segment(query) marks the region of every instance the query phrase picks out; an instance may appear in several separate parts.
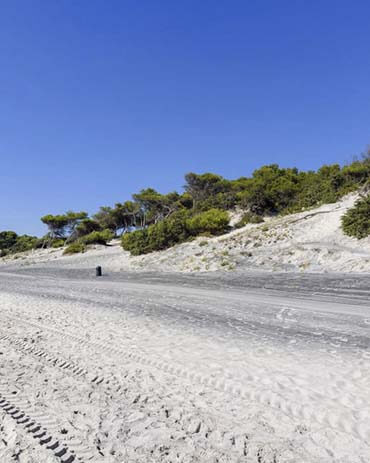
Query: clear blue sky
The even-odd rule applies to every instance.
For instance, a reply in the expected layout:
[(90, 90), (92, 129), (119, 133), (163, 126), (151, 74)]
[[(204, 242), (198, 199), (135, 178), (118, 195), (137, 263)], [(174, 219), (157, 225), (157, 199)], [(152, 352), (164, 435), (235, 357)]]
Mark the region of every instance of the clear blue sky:
[(112, 205), (144, 187), (151, 186), (163, 192), (182, 188), (184, 173), (211, 171), (232, 178), (248, 175), (261, 164), (274, 163), (306, 169), (319, 167), (322, 163), (345, 162), (364, 150), (370, 139), (370, 1), (292, 0), (191, 1), (149, 0), (1, 0), (0, 9), (0, 230), (13, 229), (19, 233), (41, 234), (45, 231), (38, 218), (47, 213), (60, 213), (68, 209), (94, 211), (101, 205)]

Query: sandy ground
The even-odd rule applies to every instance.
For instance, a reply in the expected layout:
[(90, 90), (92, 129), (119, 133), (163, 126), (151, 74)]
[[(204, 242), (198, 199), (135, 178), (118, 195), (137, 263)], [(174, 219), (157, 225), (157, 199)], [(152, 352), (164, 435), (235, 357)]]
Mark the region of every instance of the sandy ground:
[[(219, 271), (223, 272), (261, 270), (272, 272), (353, 272), (370, 273), (370, 238), (359, 240), (344, 235), (340, 228), (341, 218), (348, 208), (352, 207), (358, 195), (353, 194), (344, 198), (338, 203), (326, 205), (304, 212), (283, 217), (267, 218), (264, 224), (248, 225), (243, 228), (216, 238), (198, 238), (192, 242), (179, 245), (167, 250), (133, 258), (120, 247), (119, 240), (114, 241), (110, 247), (99, 246), (91, 247), (85, 255), (62, 256), (63, 249), (43, 250), (31, 252), (0, 260), (0, 266), (14, 263), (18, 265), (52, 267), (58, 262), (58, 266), (69, 268), (90, 268), (98, 263), (106, 269), (113, 271), (147, 271), (193, 273)], [(232, 213), (233, 224), (240, 214)]]
[(190, 275), (155, 273), (107, 273), (97, 280), (92, 269), (75, 269), (57, 264), (50, 265), (1, 267), (0, 273), (0, 462), (195, 462), (318, 463), (335, 462), (346, 463), (369, 462), (370, 443), (370, 277), (365, 275), (261, 273), (222, 273)]
[[(245, 227), (218, 238), (202, 238), (147, 256), (131, 257), (120, 248), (118, 240), (108, 247), (96, 246), (83, 254), (63, 257), (62, 250), (41, 250), (0, 260), (0, 462), (42, 463), (47, 462), (130, 462), (369, 463), (370, 453), (370, 238), (360, 241), (344, 236), (340, 229), (340, 218), (357, 197), (351, 194), (339, 203)], [(95, 278), (96, 265), (103, 266), (103, 277)]]

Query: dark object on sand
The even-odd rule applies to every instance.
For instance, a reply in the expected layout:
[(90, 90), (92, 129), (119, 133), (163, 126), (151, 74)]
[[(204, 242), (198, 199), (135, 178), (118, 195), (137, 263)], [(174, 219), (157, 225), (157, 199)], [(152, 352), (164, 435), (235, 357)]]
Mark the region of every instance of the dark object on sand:
[(102, 268), (101, 266), (97, 266), (96, 269), (96, 275), (97, 277), (102, 276)]

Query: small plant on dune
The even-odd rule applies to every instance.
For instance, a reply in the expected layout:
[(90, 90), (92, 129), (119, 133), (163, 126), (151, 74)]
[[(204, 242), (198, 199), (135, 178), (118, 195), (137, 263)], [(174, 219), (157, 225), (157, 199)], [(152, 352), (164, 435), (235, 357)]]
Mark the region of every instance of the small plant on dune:
[(227, 232), (229, 228), (229, 218), (227, 212), (221, 210), (215, 209), (211, 209), (207, 211), (196, 215), (191, 218), (187, 220), (187, 226), (189, 230), (192, 235), (196, 236), (202, 233), (209, 233), (213, 235), (220, 235)]
[(246, 212), (242, 217), (235, 225), (235, 228), (241, 228), (248, 224), (258, 224), (264, 222), (264, 220), (262, 216), (256, 214), (251, 212)]
[(65, 240), (63, 239), (56, 239), (52, 241), (51, 247), (54, 248), (59, 248), (64, 246), (65, 242)]
[(209, 244), (208, 241), (204, 241), (206, 240), (199, 242), (199, 246), (202, 247), (207, 246)]
[(358, 239), (362, 239), (370, 235), (370, 195), (367, 196), (356, 201), (355, 205), (346, 212), (342, 217), (342, 230), (346, 235), (354, 237)]
[(96, 244), (107, 245), (108, 242), (112, 240), (114, 236), (112, 232), (108, 229), (106, 229), (102, 231), (94, 231), (80, 238), (80, 242), (87, 245), (92, 244)]
[(83, 243), (75, 242), (71, 244), (64, 250), (63, 254), (66, 255), (70, 255), (78, 253), (82, 253), (85, 252), (86, 248), (84, 244)]

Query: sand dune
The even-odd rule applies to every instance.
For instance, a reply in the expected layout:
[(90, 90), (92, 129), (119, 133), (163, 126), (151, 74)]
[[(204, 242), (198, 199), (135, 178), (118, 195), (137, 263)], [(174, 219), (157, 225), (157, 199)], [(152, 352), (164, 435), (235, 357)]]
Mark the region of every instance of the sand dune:
[(338, 202), (300, 213), (283, 217), (267, 218), (265, 223), (254, 225), (248, 225), (223, 236), (214, 238), (198, 238), (192, 242), (179, 245), (167, 250), (133, 258), (121, 249), (119, 240), (114, 241), (111, 246), (93, 246), (85, 255), (62, 256), (63, 250), (40, 250), (0, 260), (3, 265), (27, 266), (32, 265), (54, 266), (70, 268), (90, 268), (98, 262), (107, 269), (113, 271), (124, 271), (128, 270), (143, 271), (177, 272), (187, 273), (221, 271), (225, 272), (234, 271), (240, 272), (253, 270), (295, 272), (345, 272), (370, 273), (370, 238), (359, 240), (344, 235), (340, 227), (341, 217), (355, 202), (357, 195), (352, 194)]

